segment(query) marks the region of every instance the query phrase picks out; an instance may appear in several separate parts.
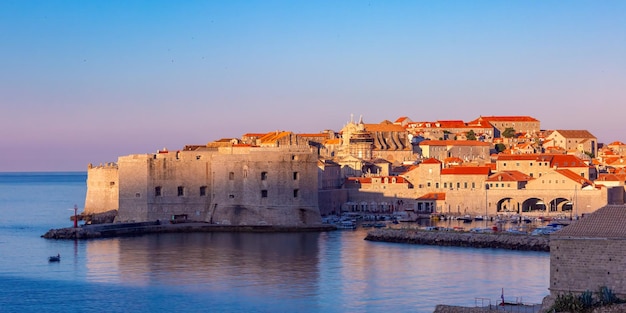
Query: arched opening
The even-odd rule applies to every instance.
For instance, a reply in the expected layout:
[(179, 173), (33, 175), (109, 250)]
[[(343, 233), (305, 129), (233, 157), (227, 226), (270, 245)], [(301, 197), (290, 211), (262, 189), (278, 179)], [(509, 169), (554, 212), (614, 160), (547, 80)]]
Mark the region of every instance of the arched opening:
[(546, 206), (542, 199), (536, 198), (529, 198), (522, 203), (522, 212), (545, 212), (547, 207)]

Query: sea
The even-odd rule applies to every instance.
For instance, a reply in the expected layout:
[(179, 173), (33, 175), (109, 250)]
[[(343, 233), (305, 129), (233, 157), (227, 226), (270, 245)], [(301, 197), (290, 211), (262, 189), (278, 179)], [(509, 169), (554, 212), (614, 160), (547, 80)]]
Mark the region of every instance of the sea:
[[(437, 304), (469, 306), (496, 305), (502, 299), (530, 304), (539, 303), (549, 292), (549, 253), (372, 242), (364, 240), (367, 229), (303, 233), (219, 233), (157, 234), (129, 237), (88, 240), (51, 240), (40, 237), (49, 229), (71, 227), (75, 204), (82, 211), (86, 193), (86, 172), (31, 173), (0, 173), (0, 312), (384, 312), (432, 312)], [(49, 263), (48, 256), (61, 255), (61, 261)]]

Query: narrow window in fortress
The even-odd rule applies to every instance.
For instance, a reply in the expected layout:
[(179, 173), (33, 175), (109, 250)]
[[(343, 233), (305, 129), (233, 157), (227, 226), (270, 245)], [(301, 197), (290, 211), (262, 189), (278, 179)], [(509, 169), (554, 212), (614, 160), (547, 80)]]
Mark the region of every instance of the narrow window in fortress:
[(467, 189), (468, 187), (468, 183), (466, 182), (464, 182), (464, 188)]
[(269, 173), (265, 172), (262, 172), (261, 175), (261, 180), (267, 180), (267, 174)]
[(299, 189), (294, 189), (293, 192), (293, 196), (294, 198), (298, 198), (299, 194)]
[(201, 186), (200, 189), (200, 196), (205, 196), (207, 195), (206, 190), (207, 192), (207, 186)]
[(229, 180), (234, 180), (234, 172), (229, 172)]
[(162, 188), (161, 186), (157, 186), (156, 188), (155, 186), (155, 196), (162, 196)]
[(246, 178), (247, 178), (248, 174), (248, 170), (246, 169), (244, 169), (243, 173), (243, 177)]
[(178, 186), (177, 190), (178, 190), (177, 194), (179, 195), (177, 196), (184, 196), (184, 187), (182, 186)]
[(267, 198), (268, 196), (268, 191), (266, 190), (261, 190), (261, 197), (263, 198)]
[(293, 172), (293, 180), (298, 180), (299, 178), (299, 173), (297, 172)]

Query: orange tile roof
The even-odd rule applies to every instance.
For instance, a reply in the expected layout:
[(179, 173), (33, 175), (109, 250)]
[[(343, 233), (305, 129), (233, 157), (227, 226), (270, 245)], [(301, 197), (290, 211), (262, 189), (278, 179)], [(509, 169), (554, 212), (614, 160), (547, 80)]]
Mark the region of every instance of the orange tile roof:
[(532, 117), (528, 116), (480, 116), (476, 121), (481, 119), (486, 121), (501, 122), (511, 121), (520, 122), (538, 122), (538, 120)]
[(409, 117), (403, 116), (401, 117), (400, 117), (394, 122), (397, 123), (401, 123)]
[(566, 138), (596, 138), (596, 137), (592, 135), (589, 131), (585, 130), (554, 130)]
[(439, 164), (443, 163), (435, 158), (430, 158), (422, 162), (422, 164)]
[(438, 193), (428, 193), (417, 198), (417, 200), (445, 200), (446, 198), (446, 193), (440, 192)]
[(303, 137), (326, 137), (330, 136), (326, 133), (310, 133), (308, 134), (297, 134), (298, 136)]
[(489, 175), (491, 170), (490, 167), (484, 166), (474, 166), (472, 167), (455, 167), (443, 169), (441, 171), (441, 175), (485, 175), (485, 176)]
[(587, 165), (582, 160), (577, 157), (573, 155), (560, 155), (556, 154), (558, 155), (553, 155), (553, 157), (551, 161), (550, 166), (556, 166), (560, 168), (567, 167), (586, 167)]
[(608, 205), (601, 208), (566, 227), (550, 235), (550, 239), (556, 239), (577, 237), (584, 238), (611, 238), (622, 239), (626, 238), (626, 227), (624, 227), (624, 221), (626, 221), (626, 206), (622, 205)]
[(290, 132), (284, 131), (278, 131), (274, 132), (270, 132), (258, 139), (263, 143), (267, 143), (274, 142), (290, 134)]
[(619, 141), (615, 141), (607, 145), (610, 146), (621, 146), (626, 145), (623, 142)]
[(603, 174), (599, 174), (598, 179), (595, 181), (618, 181), (622, 182), (626, 181), (626, 175), (622, 174), (613, 174), (601, 173)]
[(490, 176), (487, 180), (488, 181), (496, 182), (499, 181), (514, 181), (518, 182), (522, 181), (526, 181), (526, 182), (531, 180), (534, 179), (534, 178), (521, 172), (514, 170), (510, 171), (502, 171), (494, 174)]
[(593, 185), (593, 182), (567, 169), (556, 169), (555, 172), (556, 172), (575, 182), (580, 184), (584, 186), (587, 185)]
[(333, 139), (328, 139), (323, 142), (324, 145), (336, 145), (341, 144), (341, 140), (340, 138), (337, 138)]
[(365, 128), (366, 131), (375, 132), (405, 132), (406, 130), (405, 128), (400, 125), (389, 123), (383, 123), (385, 122), (378, 124), (364, 124)]

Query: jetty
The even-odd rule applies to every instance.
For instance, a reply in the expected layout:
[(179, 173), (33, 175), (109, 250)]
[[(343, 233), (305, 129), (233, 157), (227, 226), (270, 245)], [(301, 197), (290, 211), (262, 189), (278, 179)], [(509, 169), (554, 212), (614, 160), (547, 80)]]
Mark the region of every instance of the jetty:
[(323, 224), (307, 226), (285, 226), (263, 225), (225, 225), (196, 222), (174, 223), (154, 221), (155, 222), (125, 223), (113, 223), (89, 225), (84, 225), (76, 228), (72, 227), (56, 229), (51, 229), (40, 237), (48, 239), (89, 239), (144, 235), (148, 234), (171, 233), (223, 232), (319, 232), (336, 230), (336, 226)]
[(536, 235), (516, 234), (504, 232), (484, 233), (480, 233), (456, 231), (438, 231), (415, 229), (402, 229), (382, 228), (369, 231), (364, 239), (371, 241), (389, 242), (415, 244), (480, 248), (496, 248), (514, 250), (537, 251), (549, 251), (549, 236), (545, 235)]

